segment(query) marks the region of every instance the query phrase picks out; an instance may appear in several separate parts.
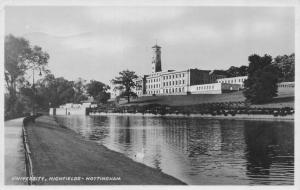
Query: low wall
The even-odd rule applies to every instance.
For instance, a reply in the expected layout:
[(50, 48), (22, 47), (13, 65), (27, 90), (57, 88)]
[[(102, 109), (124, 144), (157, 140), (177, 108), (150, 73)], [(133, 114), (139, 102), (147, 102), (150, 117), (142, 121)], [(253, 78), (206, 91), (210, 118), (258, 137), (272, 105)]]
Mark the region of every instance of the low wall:
[(86, 111), (87, 108), (51, 108), (49, 114), (52, 115), (85, 115), (87, 114)]
[(294, 121), (294, 115), (281, 116), (277, 116), (262, 114), (237, 114), (233, 116), (231, 115), (224, 116), (226, 115), (221, 115), (213, 116), (209, 114), (192, 114), (188, 115), (182, 114), (170, 114), (162, 115), (156, 114), (158, 115), (148, 113), (144, 114), (140, 113), (106, 113), (102, 112), (98, 113), (92, 113), (92, 112), (88, 115), (106, 115), (104, 116), (111, 115), (130, 116), (136, 116), (155, 117), (191, 117), (204, 118), (219, 119), (248, 120), (270, 120), (275, 121), (273, 120), (284, 121)]

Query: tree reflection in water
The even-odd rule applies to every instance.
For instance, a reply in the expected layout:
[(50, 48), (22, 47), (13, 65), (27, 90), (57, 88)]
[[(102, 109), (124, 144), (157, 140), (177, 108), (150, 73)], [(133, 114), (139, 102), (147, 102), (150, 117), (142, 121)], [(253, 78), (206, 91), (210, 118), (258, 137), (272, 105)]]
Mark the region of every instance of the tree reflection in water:
[[(267, 178), (269, 177), (276, 178), (276, 172), (279, 174), (282, 173), (286, 175), (292, 175), (291, 178), (293, 178), (293, 170), (289, 170), (294, 167), (294, 130), (293, 123), (279, 122), (273, 123), (270, 126), (270, 122), (245, 122), (245, 128), (244, 132), (246, 145), (247, 145), (246, 154), (247, 164), (246, 168), (247, 170), (246, 174), (255, 182), (256, 182), (258, 178)], [(278, 164), (282, 165), (283, 164), (291, 167), (279, 167), (278, 168)], [(264, 184), (269, 184), (270, 181), (265, 180)], [(275, 173), (275, 175), (270, 176), (270, 172)], [(277, 166), (277, 167), (272, 168), (272, 166)]]

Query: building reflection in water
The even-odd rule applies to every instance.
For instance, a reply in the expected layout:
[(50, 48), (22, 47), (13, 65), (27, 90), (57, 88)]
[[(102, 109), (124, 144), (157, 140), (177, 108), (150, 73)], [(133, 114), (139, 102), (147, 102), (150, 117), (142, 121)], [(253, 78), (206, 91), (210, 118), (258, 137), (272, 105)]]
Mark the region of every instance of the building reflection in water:
[[(122, 153), (132, 159), (163, 171), (190, 184), (285, 184), (293, 184), (294, 161), (293, 158), (294, 154), (293, 149), (293, 123), (267, 122), (222, 120), (217, 120), (185, 118), (172, 118), (128, 116), (102, 116), (72, 117), (68, 116), (66, 117), (59, 117), (59, 120), (88, 139), (97, 141), (111, 149)], [(288, 173), (287, 179), (282, 175)]]

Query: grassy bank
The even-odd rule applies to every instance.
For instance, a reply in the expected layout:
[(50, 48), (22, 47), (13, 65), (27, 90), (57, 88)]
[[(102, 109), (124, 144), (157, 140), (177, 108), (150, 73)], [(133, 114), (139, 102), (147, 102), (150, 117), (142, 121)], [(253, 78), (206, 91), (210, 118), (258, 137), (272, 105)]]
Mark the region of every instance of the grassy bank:
[[(121, 105), (139, 105), (158, 104), (162, 104), (172, 106), (185, 106), (198, 104), (209, 103), (237, 102), (244, 102), (245, 98), (243, 95), (242, 90), (238, 92), (227, 93), (221, 94), (199, 94), (185, 95), (163, 96), (150, 96), (140, 97), (136, 99), (132, 99), (131, 103), (128, 104), (126, 101), (121, 101)], [(265, 104), (257, 105), (251, 105), (251, 107), (279, 108), (286, 107), (290, 107), (294, 108), (294, 89), (288, 89), (278, 88), (278, 96), (273, 99), (273, 101)]]
[[(31, 149), (33, 162), (33, 170), (34, 176), (50, 177), (59, 176), (63, 177), (72, 176), (78, 176), (82, 178), (78, 181), (71, 181), (67, 180), (57, 181), (40, 181), (35, 184), (88, 184), (107, 185), (114, 184), (119, 185), (123, 184), (130, 185), (128, 184), (135, 185), (150, 184), (163, 185), (184, 184), (184, 183), (176, 179), (157, 170), (136, 162), (119, 153), (110, 150), (105, 147), (94, 142), (88, 141), (84, 139), (78, 134), (69, 129), (63, 128), (57, 124), (52, 117), (44, 116), (38, 118), (35, 123), (29, 123), (27, 127), (29, 143)], [(87, 176), (94, 177), (116, 177), (122, 179), (117, 181), (87, 180)]]

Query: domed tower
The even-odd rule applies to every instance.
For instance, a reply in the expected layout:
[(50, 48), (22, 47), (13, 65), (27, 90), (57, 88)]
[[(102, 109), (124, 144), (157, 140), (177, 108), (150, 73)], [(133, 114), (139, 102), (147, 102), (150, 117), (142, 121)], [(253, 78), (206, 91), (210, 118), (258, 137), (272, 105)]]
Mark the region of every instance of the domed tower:
[(162, 70), (161, 65), (161, 47), (156, 44), (156, 45), (152, 47), (153, 51), (152, 64), (152, 73), (159, 72), (163, 71)]

